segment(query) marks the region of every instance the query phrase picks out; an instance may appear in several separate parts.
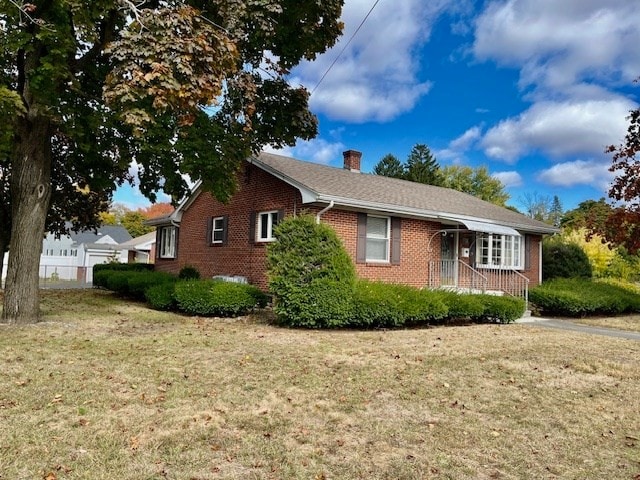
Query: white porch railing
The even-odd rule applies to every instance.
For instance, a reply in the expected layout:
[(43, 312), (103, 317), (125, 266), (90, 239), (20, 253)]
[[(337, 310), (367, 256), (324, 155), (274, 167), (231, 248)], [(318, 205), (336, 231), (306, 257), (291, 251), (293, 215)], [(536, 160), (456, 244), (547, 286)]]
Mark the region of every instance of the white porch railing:
[(528, 309), (528, 291), (529, 279), (515, 269), (486, 269), (481, 272), (461, 260), (442, 260), (438, 261), (431, 261), (429, 265), (429, 288), (449, 288), (465, 292), (485, 293), (490, 292), (501, 292), (508, 295), (524, 299)]

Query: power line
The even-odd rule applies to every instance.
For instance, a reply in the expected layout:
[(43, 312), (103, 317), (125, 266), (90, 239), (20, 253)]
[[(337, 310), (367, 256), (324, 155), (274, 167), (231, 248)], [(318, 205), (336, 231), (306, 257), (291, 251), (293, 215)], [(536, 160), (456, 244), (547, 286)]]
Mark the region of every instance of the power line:
[(376, 0), (371, 8), (347, 42), (343, 48), (322, 76), (316, 85), (311, 92), (312, 95), (317, 89), (345, 51), (371, 14), (379, 2), (381, 0)]

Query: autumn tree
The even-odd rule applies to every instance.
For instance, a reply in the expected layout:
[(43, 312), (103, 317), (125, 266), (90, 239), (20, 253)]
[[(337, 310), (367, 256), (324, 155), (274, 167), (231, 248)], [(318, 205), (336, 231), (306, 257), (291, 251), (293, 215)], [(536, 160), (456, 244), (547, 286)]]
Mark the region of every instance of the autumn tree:
[(494, 204), (504, 207), (510, 197), (501, 181), (491, 176), (486, 166), (474, 168), (467, 166), (452, 165), (442, 168), (440, 172), (441, 186), (470, 194), (476, 197)]
[(130, 180), (129, 163), (134, 158), (139, 166), (140, 190), (153, 201), (159, 188), (178, 199), (187, 191), (184, 173), (224, 201), (234, 190), (234, 178), (241, 161), (268, 143), (276, 147), (294, 144), (297, 137), (309, 139), (317, 134), (317, 120), (308, 110), (308, 93), (304, 87), (292, 87), (286, 82), (289, 71), (303, 59), (311, 60), (334, 43), (342, 28), (339, 19), (343, 0), (300, 2), (296, 0), (258, 0), (251, 2), (224, 0), (141, 1), (107, 0), (84, 2), (73, 0), (34, 0), (30, 2), (0, 2), (0, 111), (9, 112), (10, 120), (0, 124), (0, 138), (11, 138), (8, 161), (10, 198), (2, 204), (11, 206), (10, 255), (2, 319), (11, 323), (35, 322), (39, 316), (38, 264), (47, 217), (52, 208), (64, 207), (55, 197), (93, 195), (77, 219), (79, 223), (98, 215), (97, 202), (110, 197), (115, 185)]
[(405, 170), (404, 166), (397, 157), (392, 154), (387, 154), (374, 166), (373, 173), (379, 175), (394, 178), (405, 179)]
[(143, 214), (145, 218), (149, 219), (161, 217), (171, 214), (174, 210), (174, 207), (170, 203), (166, 202), (160, 202), (149, 205), (150, 206), (138, 210)]
[(612, 164), (609, 170), (617, 174), (609, 191), (609, 197), (617, 202), (622, 202), (623, 206), (616, 208), (609, 217), (607, 221), (608, 239), (617, 244), (625, 246), (630, 253), (640, 252), (640, 159), (636, 158), (640, 150), (640, 107), (630, 112), (629, 118), (629, 125), (624, 143), (618, 146), (611, 146), (606, 150), (613, 154)]
[(613, 211), (613, 207), (608, 203), (604, 197), (597, 200), (586, 200), (578, 204), (576, 208), (565, 212), (562, 218), (561, 225), (564, 229), (576, 230), (582, 228), (595, 232), (608, 237), (606, 233), (606, 228), (607, 220)]
[(441, 180), (440, 173), (440, 168), (435, 157), (431, 152), (428, 146), (421, 144), (416, 144), (409, 153), (405, 167), (405, 178), (414, 182), (433, 185), (440, 185)]

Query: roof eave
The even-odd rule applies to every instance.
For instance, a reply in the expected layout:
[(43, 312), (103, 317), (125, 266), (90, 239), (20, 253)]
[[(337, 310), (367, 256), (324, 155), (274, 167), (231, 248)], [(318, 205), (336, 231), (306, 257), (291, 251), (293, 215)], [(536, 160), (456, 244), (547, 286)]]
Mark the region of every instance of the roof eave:
[(433, 211), (374, 202), (361, 201), (343, 197), (339, 197), (328, 195), (319, 195), (312, 201), (316, 202), (329, 203), (333, 201), (336, 206), (341, 206), (375, 211), (424, 219), (438, 220), (448, 222), (454, 221), (460, 223), (466, 220), (498, 225), (508, 226), (523, 232), (543, 234), (550, 234), (559, 233), (559, 229), (555, 227), (536, 226), (511, 222), (498, 222), (482, 217), (454, 214), (446, 212)]

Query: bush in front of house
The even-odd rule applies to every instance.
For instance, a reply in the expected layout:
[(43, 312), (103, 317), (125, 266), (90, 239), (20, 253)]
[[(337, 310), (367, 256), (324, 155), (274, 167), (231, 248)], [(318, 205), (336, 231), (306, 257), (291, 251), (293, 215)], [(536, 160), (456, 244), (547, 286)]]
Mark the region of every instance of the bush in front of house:
[(565, 243), (559, 238), (550, 238), (543, 241), (542, 254), (542, 262), (543, 280), (549, 280), (555, 278), (592, 278), (592, 268), (587, 255), (581, 247), (574, 243)]
[(448, 315), (449, 309), (438, 292), (427, 290), (422, 290), (405, 285), (384, 283), (375, 281), (359, 280), (356, 284), (353, 297), (352, 315), (349, 324), (353, 327), (397, 327), (439, 322)]
[(167, 283), (175, 283), (177, 279), (174, 275), (165, 272), (147, 271), (135, 271), (131, 272), (126, 272), (129, 274), (128, 285), (128, 294), (129, 296), (138, 300), (144, 301), (146, 298), (145, 294), (148, 289), (154, 286)]
[(475, 320), (503, 323), (510, 323), (522, 317), (525, 310), (525, 303), (523, 299), (507, 296), (483, 295), (477, 295), (478, 301), (482, 303), (484, 310), (480, 317), (475, 317)]
[(145, 271), (154, 270), (154, 264), (138, 263), (128, 263), (108, 262), (110, 263), (97, 264), (92, 267), (94, 274), (98, 272), (106, 270), (117, 271)]
[(603, 315), (629, 313), (640, 313), (640, 295), (635, 291), (616, 284), (582, 279), (559, 279), (551, 280), (531, 289), (529, 297), (532, 302), (542, 314), (578, 317), (593, 315)]
[(105, 279), (105, 288), (125, 297), (129, 295), (129, 279), (138, 272), (132, 271), (126, 271), (116, 270), (114, 271), (108, 271), (107, 275)]
[(175, 298), (175, 282), (168, 283), (163, 283), (149, 287), (144, 292), (145, 299), (151, 308), (157, 310), (166, 311), (175, 310), (177, 306)]
[(177, 277), (181, 280), (197, 280), (201, 278), (200, 272), (194, 267), (190, 265), (185, 265), (187, 266), (182, 267)]
[(191, 315), (233, 317), (246, 314), (256, 308), (265, 306), (267, 298), (258, 288), (252, 285), (214, 280), (188, 280), (175, 283), (174, 297), (178, 310)]
[(297, 217), (288, 217), (274, 228), (274, 235), (278, 240), (269, 244), (267, 250), (267, 259), (270, 291), (274, 296), (275, 310), (279, 324), (295, 327), (320, 328), (347, 326), (352, 315), (352, 300), (356, 276), (353, 263), (340, 240), (332, 228), (324, 224), (317, 224), (314, 217), (310, 215), (302, 215)]

